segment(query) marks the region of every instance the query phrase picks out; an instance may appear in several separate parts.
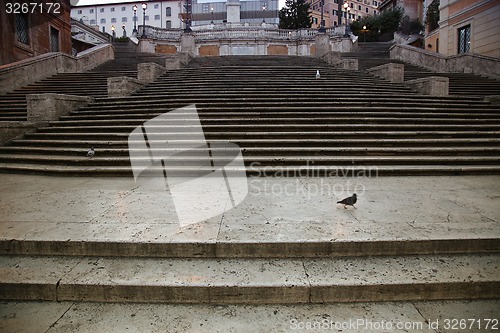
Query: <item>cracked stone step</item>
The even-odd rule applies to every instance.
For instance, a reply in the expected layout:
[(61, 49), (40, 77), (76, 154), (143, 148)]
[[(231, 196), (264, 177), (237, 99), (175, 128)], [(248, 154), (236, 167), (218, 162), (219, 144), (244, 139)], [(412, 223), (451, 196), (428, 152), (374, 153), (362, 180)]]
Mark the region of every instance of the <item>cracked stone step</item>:
[(5, 300), (41, 300), (64, 301), (190, 303), (227, 304), (278, 304), (416, 300), (494, 298), (500, 297), (500, 258), (498, 254), (471, 254), (467, 255), (445, 255), (311, 259), (198, 259), (55, 257), (0, 256), (0, 263), (3, 273), (0, 277), (0, 297)]

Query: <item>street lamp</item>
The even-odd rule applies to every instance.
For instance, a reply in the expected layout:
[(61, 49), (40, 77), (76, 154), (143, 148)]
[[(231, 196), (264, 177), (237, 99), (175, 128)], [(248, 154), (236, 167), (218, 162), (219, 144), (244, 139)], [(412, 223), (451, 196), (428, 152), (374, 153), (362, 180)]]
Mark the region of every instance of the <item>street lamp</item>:
[(122, 36), (124, 39), (127, 35), (126, 34), (126, 29), (125, 24), (122, 24), (123, 35)]
[(146, 15), (145, 15), (147, 7), (147, 4), (146, 3), (142, 3), (143, 15), (143, 27), (142, 38), (145, 38), (146, 37), (145, 28), (145, 21)]
[(263, 8), (263, 19), (262, 23), (265, 23), (265, 17), (266, 5), (263, 5), (262, 10)]
[(324, 18), (324, 0), (321, 0), (321, 15), (320, 27), (317, 31), (323, 33), (326, 32)]
[(366, 25), (364, 25), (362, 30), (363, 34), (363, 42), (366, 42), (366, 32), (368, 31)]
[(137, 23), (136, 25), (137, 19), (137, 12), (138, 8), (137, 5), (135, 5), (133, 6), (134, 16), (134, 23), (133, 34), (137, 34)]
[(344, 12), (346, 13), (346, 23), (348, 26), (349, 22), (349, 14), (350, 8), (348, 3), (347, 2), (343, 4), (344, 8)]
[(214, 9), (215, 8), (211, 7), (211, 15), (212, 17), (211, 24), (214, 24)]
[(112, 37), (114, 42), (116, 36), (115, 33), (115, 27), (113, 24), (111, 27), (112, 33)]

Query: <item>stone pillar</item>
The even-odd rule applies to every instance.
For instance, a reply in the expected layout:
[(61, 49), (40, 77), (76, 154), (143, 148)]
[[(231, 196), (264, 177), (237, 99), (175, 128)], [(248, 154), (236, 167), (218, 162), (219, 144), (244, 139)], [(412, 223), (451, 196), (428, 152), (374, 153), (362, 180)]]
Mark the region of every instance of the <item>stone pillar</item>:
[(192, 57), (196, 56), (196, 52), (195, 35), (192, 33), (183, 33), (181, 36), (180, 46), (180, 50), (183, 52), (187, 53), (188, 55)]
[(315, 56), (320, 58), (323, 57), (331, 52), (330, 37), (329, 35), (325, 34), (319, 34), (315, 36)]
[(159, 76), (166, 72), (166, 68), (156, 63), (141, 63), (139, 64), (138, 65), (138, 80), (143, 83), (147, 84), (148, 83), (154, 82)]
[(423, 78), (405, 81), (405, 85), (409, 86), (413, 90), (426, 95), (437, 96), (449, 96), (449, 78), (445, 77), (431, 76), (429, 77)]
[(238, 0), (228, 0), (226, 4), (227, 10), (227, 22), (230, 23), (239, 23), (240, 21), (240, 1)]
[(81, 106), (88, 104), (94, 100), (92, 97), (49, 93), (42, 94), (31, 94), (26, 96), (27, 104), (27, 118), (28, 122), (47, 123), (50, 121), (58, 120), (60, 116), (67, 114), (71, 111), (76, 109)]
[(378, 66), (368, 69), (368, 72), (375, 76), (385, 79), (389, 80), (390, 82), (397, 83), (404, 83), (404, 65), (400, 64), (392, 63), (382, 65)]
[(107, 82), (108, 94), (109, 97), (122, 97), (127, 96), (141, 88), (145, 84), (137, 79), (132, 78), (124, 76), (120, 77), (114, 77), (108, 78)]

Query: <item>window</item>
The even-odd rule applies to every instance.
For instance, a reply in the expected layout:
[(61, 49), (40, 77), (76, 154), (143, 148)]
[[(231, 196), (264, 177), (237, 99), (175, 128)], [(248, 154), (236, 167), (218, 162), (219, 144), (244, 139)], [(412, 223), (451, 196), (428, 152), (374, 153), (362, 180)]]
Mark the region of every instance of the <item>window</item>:
[(26, 14), (15, 14), (15, 22), (17, 38), (18, 41), (24, 44), (29, 45), (29, 34), (28, 15)]
[(338, 0), (334, 0), (334, 3), (337, 4), (338, 4)]
[(94, 9), (90, 9), (89, 12), (89, 13), (93, 14), (91, 13), (94, 13)]
[(377, 1), (373, 1), (373, 6), (378, 6), (378, 5)]
[(154, 18), (156, 20), (160, 20), (160, 15), (155, 15)]
[(334, 15), (338, 15), (338, 11), (337, 10), (333, 10), (332, 14)]
[(82, 10), (78, 10), (77, 12), (78, 14), (82, 14)]
[(159, 9), (159, 4), (155, 4), (154, 7), (154, 9)]
[(122, 8), (121, 6), (121, 11), (125, 11), (126, 9), (127, 8), (123, 6)]
[(106, 24), (106, 18), (105, 20), (104, 18), (100, 20), (101, 25), (102, 24)]
[(466, 26), (458, 29), (458, 54), (460, 54), (470, 52), (471, 27), (472, 26), (468, 25)]
[(171, 13), (171, 7), (167, 7), (166, 10), (166, 16), (168, 17), (172, 16)]
[(367, 12), (365, 13), (369, 13), (369, 8), (367, 6), (365, 11)]
[(167, 20), (166, 23), (166, 27), (167, 29), (171, 29), (172, 27), (172, 22), (169, 20)]
[(104, 8), (100, 8), (100, 13), (104, 13)]
[(127, 22), (127, 17), (122, 17), (122, 22)]
[(96, 25), (96, 21), (93, 19), (90, 20), (90, 25)]
[(361, 5), (358, 5), (358, 10), (362, 10), (362, 9)]
[(54, 27), (50, 27), (50, 48), (51, 52), (59, 52), (59, 30), (55, 29)]
[(114, 12), (115, 10), (115, 8), (113, 7), (109, 9), (111, 10), (109, 11)]
[(210, 9), (210, 4), (203, 4), (202, 7), (202, 12), (205, 13), (209, 13)]
[(117, 19), (116, 18), (112, 18), (111, 21), (111, 23), (116, 23), (117, 21)]

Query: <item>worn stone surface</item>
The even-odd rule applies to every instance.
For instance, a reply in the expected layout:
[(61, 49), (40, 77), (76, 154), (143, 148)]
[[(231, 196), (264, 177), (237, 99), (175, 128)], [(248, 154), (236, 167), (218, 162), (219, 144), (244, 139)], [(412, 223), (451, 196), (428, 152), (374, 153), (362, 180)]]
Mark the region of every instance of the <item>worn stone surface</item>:
[[(283, 253), (282, 242), (320, 244), (320, 250), (311, 245), (310, 255), (316, 251), (331, 252), (331, 242), (341, 245), (356, 242), (373, 242), (373, 249), (366, 243), (359, 251), (397, 251), (397, 241), (463, 240), (472, 250), (475, 239), (480, 241), (497, 237), (500, 233), (499, 176), (441, 177), (387, 177), (381, 178), (347, 177), (249, 178), (249, 195), (240, 205), (220, 215), (198, 224), (182, 227), (178, 224), (174, 205), (165, 183), (135, 184), (132, 178), (114, 178), (110, 179), (67, 177), (66, 178), (0, 174), (1, 241), (8, 247), (13, 245), (12, 240), (20, 241), (18, 250), (40, 250), (40, 244), (20, 243), (26, 241), (46, 242), (48, 252), (51, 248), (50, 243), (55, 241), (64, 242), (65, 246), (74, 246), (75, 254), (91, 250), (78, 247), (79, 241), (92, 242), (123, 242), (133, 244), (128, 251), (135, 254), (134, 244), (183, 243), (202, 243), (209, 247), (204, 251), (215, 251), (210, 246), (221, 245), (219, 255), (231, 256), (231, 244), (246, 243), (277, 243), (275, 253)], [(357, 210), (334, 203), (354, 192), (358, 194)], [(409, 245), (408, 251), (424, 252), (428, 245)], [(182, 248), (176, 255), (191, 255), (197, 248)], [(255, 246), (238, 249), (248, 255), (257, 250)], [(272, 248), (257, 248), (263, 255), (272, 256)], [(440, 251), (451, 245), (437, 242), (435, 246), (443, 246)], [(351, 255), (356, 255), (357, 248), (352, 248)], [(307, 251), (299, 245), (296, 250)], [(387, 242), (383, 247), (379, 241)], [(290, 248), (286, 253), (294, 253)]]
[(145, 83), (140, 81), (140, 80), (125, 76), (120, 77), (112, 77), (107, 79), (108, 85), (108, 97), (121, 97), (128, 96), (135, 91), (141, 88)]
[[(293, 332), (434, 332), (458, 332), (450, 328), (444, 329), (448, 319), (471, 319), (498, 318), (499, 301), (452, 301), (365, 303), (345, 304), (293, 305), (228, 305), (224, 306), (194, 305), (80, 303), (64, 302), (0, 302), (0, 331), (14, 333), (45, 332), (49, 333), (62, 332), (177, 332), (221, 333), (238, 332), (272, 333)], [(478, 329), (478, 322), (469, 330), (459, 330), (463, 332), (494, 332), (495, 330)], [(380, 325), (376, 330), (374, 325), (384, 324), (385, 331)]]
[(400, 64), (392, 63), (382, 65), (378, 66), (368, 69), (368, 72), (375, 76), (382, 78), (394, 83), (404, 83), (404, 65)]
[(4, 144), (9, 141), (15, 138), (20, 136), (29, 131), (36, 129), (37, 125), (34, 123), (29, 122), (7, 121), (2, 121), (0, 124), (0, 145)]
[(29, 122), (36, 122), (41, 123), (58, 120), (60, 116), (67, 114), (71, 111), (83, 105), (86, 105), (94, 100), (92, 97), (49, 93), (43, 94), (32, 94), (26, 96), (27, 104), (27, 118)]
[(418, 92), (426, 95), (437, 96), (449, 96), (449, 78), (445, 77), (433, 76), (423, 78), (405, 81), (405, 85), (409, 86), (414, 90)]
[(160, 64), (154, 63), (142, 63), (138, 65), (138, 80), (141, 82), (145, 83), (149, 83), (153, 82), (161, 75), (166, 71), (165, 67), (158, 65)]

